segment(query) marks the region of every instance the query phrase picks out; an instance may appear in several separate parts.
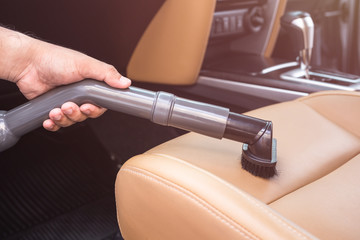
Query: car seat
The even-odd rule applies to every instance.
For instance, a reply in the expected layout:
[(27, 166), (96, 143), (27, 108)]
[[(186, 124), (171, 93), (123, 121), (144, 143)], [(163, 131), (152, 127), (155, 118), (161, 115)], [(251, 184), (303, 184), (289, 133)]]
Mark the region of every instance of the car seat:
[(357, 239), (360, 235), (358, 224), (360, 220), (360, 182), (357, 177), (360, 170), (360, 122), (360, 92), (327, 91), (317, 93), (292, 101), (269, 106), (246, 113), (248, 115), (273, 121), (274, 127), (274, 137), (278, 140), (277, 163), (278, 175), (268, 180), (253, 176), (242, 169), (240, 161), (242, 144), (231, 140), (218, 140), (193, 133), (189, 133), (158, 146), (129, 160), (123, 165), (118, 174), (115, 188), (118, 220), (121, 231), (125, 239), (285, 239)]

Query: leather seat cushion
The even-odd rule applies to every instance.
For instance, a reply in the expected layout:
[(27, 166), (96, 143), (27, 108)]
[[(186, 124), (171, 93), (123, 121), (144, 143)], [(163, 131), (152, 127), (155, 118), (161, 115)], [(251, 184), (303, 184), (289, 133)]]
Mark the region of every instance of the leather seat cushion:
[(360, 233), (359, 227), (360, 219), (360, 183), (359, 179), (360, 163), (360, 155), (357, 156), (330, 174), (276, 201), (269, 206), (276, 210), (289, 219), (303, 227), (316, 236), (321, 236), (322, 239), (359, 239)]
[(121, 168), (116, 184), (116, 194), (119, 224), (123, 237), (128, 240), (135, 239), (205, 239), (209, 240), (226, 239), (313, 239), (306, 231), (284, 218), (261, 202), (212, 174), (182, 160), (172, 157), (153, 154), (144, 154), (133, 158)]

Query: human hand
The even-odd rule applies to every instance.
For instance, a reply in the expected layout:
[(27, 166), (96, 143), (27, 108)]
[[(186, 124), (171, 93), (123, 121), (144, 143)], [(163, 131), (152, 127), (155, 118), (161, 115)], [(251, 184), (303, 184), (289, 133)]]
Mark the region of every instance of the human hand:
[[(31, 63), (20, 77), (17, 83), (20, 90), (26, 97), (30, 99), (39, 95), (57, 86), (63, 85), (79, 81), (86, 78), (90, 78), (101, 81), (104, 81), (112, 87), (121, 88), (127, 88), (131, 83), (129, 80), (121, 76), (114, 67), (78, 52), (43, 42), (38, 42), (38, 51), (36, 56)], [(53, 109), (49, 114), (49, 118), (43, 122), (43, 127), (48, 130), (52, 131), (56, 131), (61, 127), (66, 127), (78, 122), (83, 121), (89, 117), (94, 118), (98, 117), (104, 113), (106, 109), (89, 104), (83, 104), (80, 107), (71, 102), (63, 104), (60, 108)]]
[[(8, 34), (12, 35), (12, 41), (6, 47), (6, 38), (4, 47), (12, 48), (12, 52), (8, 54), (10, 60), (14, 59), (15, 67), (9, 66), (11, 71), (5, 69), (0, 67), (0, 77), (5, 75), (8, 80), (15, 82), (26, 98), (31, 99), (36, 97), (58, 86), (80, 81), (86, 78), (90, 78), (105, 82), (111, 86), (117, 88), (126, 88), (131, 85), (131, 81), (123, 76), (112, 66), (76, 51), (34, 39), (22, 34), (14, 32), (10, 30), (6, 30)], [(89, 117), (94, 118), (103, 114), (106, 109), (89, 104), (85, 104), (78, 106), (73, 103), (69, 102), (64, 104), (59, 108), (53, 109), (49, 114), (49, 118), (43, 122), (43, 127), (48, 130), (52, 131), (56, 131), (61, 127), (66, 127), (78, 122), (83, 121)], [(0, 29), (0, 38), (3, 37), (1, 30), (5, 29)], [(13, 42), (20, 40), (20, 45)], [(0, 47), (2, 53), (4, 49)], [(5, 74), (5, 70), (9, 71)]]

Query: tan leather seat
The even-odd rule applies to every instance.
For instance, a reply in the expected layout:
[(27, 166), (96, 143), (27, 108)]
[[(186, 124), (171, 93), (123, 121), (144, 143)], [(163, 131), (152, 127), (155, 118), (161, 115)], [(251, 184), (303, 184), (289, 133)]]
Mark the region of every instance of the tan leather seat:
[(358, 239), (360, 235), (360, 154), (360, 94), (355, 92), (333, 92), (316, 93), (300, 99), (263, 108), (247, 113), (249, 115), (273, 121), (274, 125), (274, 136), (278, 141), (278, 176), (268, 180), (255, 177), (241, 169), (240, 161), (242, 144), (234, 141), (214, 139), (192, 133), (179, 137), (131, 159), (121, 169), (116, 180), (116, 198), (119, 224), (125, 239), (311, 239), (317, 237), (323, 239)]

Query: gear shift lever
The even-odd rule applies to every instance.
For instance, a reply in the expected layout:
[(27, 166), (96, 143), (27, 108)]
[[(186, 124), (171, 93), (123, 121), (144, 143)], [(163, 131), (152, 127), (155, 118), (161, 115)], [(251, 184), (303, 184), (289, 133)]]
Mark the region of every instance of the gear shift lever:
[(312, 51), (314, 39), (314, 24), (312, 19), (309, 13), (298, 11), (294, 11), (292, 12), (287, 12), (281, 19), (281, 24), (289, 33), (293, 41), (295, 42), (300, 54), (299, 57), (300, 68), (305, 72), (305, 76), (308, 80), (310, 78), (309, 71)]

